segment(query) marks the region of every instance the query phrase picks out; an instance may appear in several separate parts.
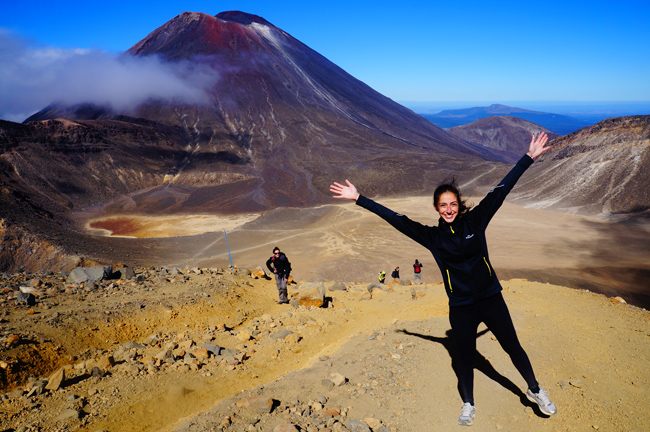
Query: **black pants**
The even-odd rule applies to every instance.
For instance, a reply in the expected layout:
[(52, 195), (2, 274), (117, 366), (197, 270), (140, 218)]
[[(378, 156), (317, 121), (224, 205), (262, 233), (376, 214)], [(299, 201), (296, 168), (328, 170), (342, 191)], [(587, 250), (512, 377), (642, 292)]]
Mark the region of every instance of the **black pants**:
[(488, 328), (497, 339), (504, 350), (510, 357), (514, 365), (520, 373), (530, 388), (534, 388), (538, 386), (529, 358), (520, 344), (506, 304), (501, 293), (470, 305), (450, 307), (449, 319), (457, 345), (457, 363), (456, 372), (458, 376), (460, 394), (463, 402), (474, 403), (473, 383), (474, 373), (474, 361), (476, 350), (476, 340), (478, 327), (481, 322), (485, 323)]

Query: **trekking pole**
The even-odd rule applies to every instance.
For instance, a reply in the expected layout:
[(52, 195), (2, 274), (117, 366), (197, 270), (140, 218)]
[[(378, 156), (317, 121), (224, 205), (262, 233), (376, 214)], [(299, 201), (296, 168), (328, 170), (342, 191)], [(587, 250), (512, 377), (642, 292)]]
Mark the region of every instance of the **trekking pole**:
[(229, 256), (230, 260), (231, 268), (234, 268), (232, 260), (232, 258), (228, 242), (227, 234), (225, 229), (224, 228), (224, 233), (227, 246)]

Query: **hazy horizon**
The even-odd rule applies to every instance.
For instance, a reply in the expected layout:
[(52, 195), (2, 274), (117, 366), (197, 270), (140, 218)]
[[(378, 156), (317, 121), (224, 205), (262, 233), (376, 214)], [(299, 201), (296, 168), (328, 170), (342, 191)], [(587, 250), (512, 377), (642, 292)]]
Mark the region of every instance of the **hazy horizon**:
[(607, 118), (637, 115), (650, 115), (650, 101), (645, 102), (633, 101), (500, 101), (496, 102), (490, 101), (433, 101), (429, 102), (415, 101), (397, 101), (402, 105), (421, 115), (433, 115), (445, 110), (452, 110), (479, 107), (485, 107), (495, 104), (548, 113), (558, 114), (572, 117), (590, 124), (594, 124)]

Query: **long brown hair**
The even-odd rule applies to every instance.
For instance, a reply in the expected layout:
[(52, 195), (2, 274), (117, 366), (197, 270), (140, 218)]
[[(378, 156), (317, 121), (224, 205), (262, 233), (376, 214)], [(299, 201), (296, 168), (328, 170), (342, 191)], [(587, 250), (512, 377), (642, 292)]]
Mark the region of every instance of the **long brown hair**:
[(456, 197), (458, 201), (458, 216), (462, 217), (467, 214), (471, 208), (471, 205), (468, 205), (466, 201), (462, 197), (455, 178), (450, 181), (446, 181), (438, 186), (434, 192), (433, 199), (433, 205), (437, 210), (440, 198), (443, 193), (448, 192), (453, 193)]

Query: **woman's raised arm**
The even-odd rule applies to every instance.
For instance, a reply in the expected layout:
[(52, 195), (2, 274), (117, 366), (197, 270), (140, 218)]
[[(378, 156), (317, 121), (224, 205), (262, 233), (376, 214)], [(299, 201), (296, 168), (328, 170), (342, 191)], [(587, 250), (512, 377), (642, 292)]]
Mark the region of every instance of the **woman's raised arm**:
[(347, 185), (347, 187), (335, 181), (330, 187), (330, 192), (336, 194), (332, 197), (338, 199), (342, 198), (356, 201), (360, 194), (358, 192), (356, 188), (350, 181), (346, 179), (345, 181)]

